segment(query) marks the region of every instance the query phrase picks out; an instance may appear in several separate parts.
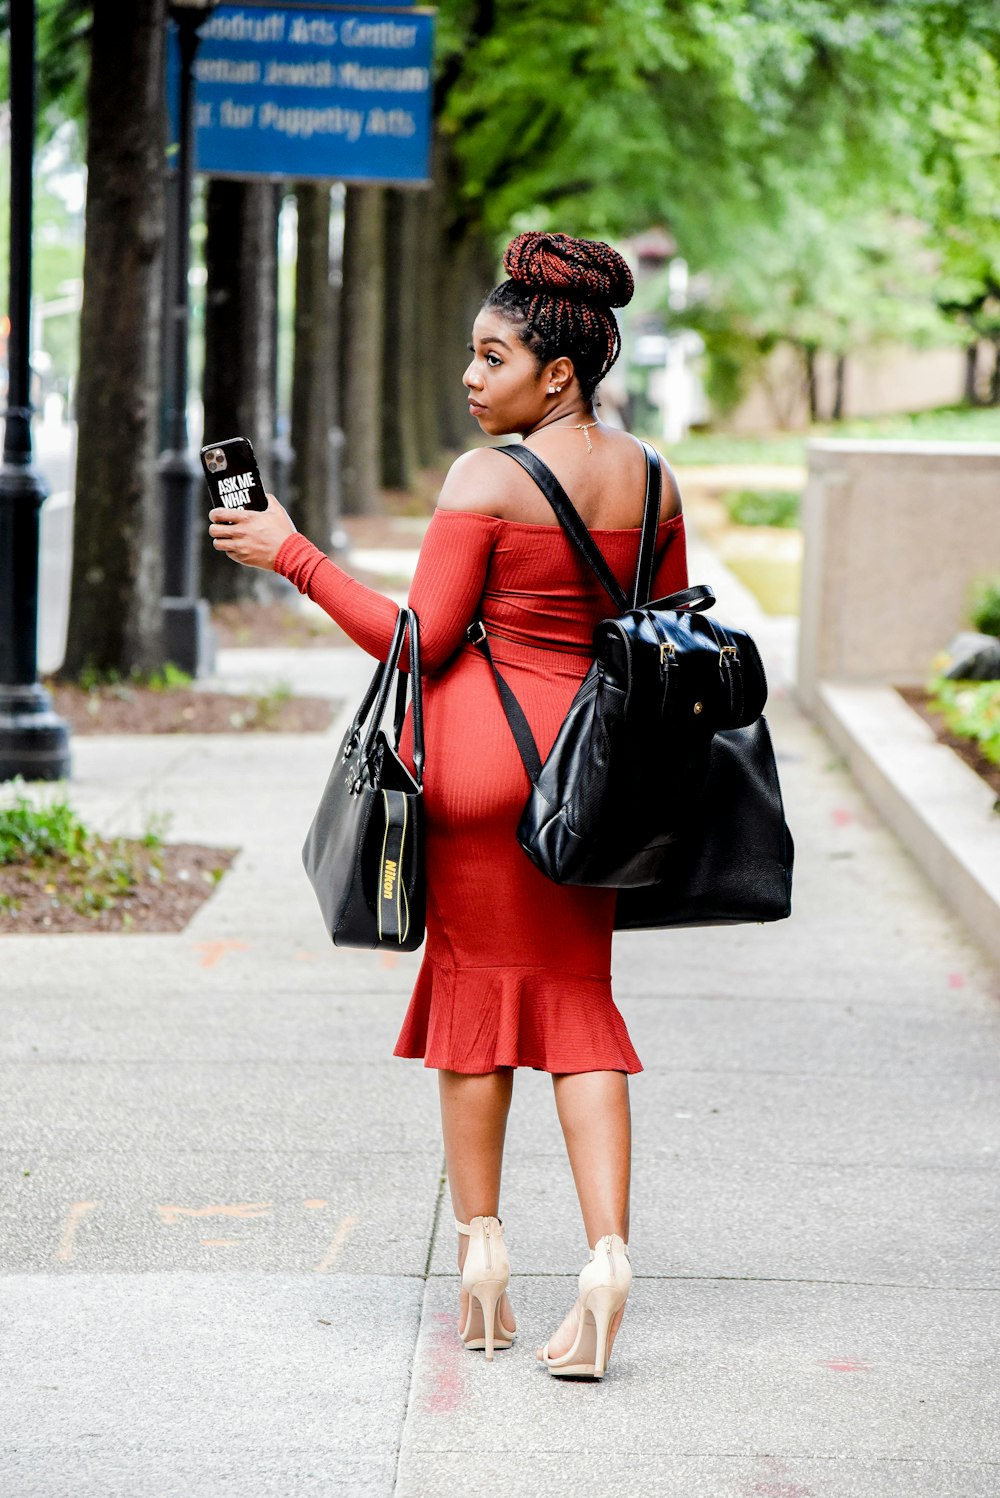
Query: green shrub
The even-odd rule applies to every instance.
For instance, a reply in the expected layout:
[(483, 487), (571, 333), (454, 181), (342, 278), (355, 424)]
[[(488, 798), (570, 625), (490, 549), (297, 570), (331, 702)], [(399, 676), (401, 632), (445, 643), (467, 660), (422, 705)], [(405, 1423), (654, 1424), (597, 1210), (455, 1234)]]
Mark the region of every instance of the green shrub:
[[(123, 838), (103, 839), (89, 830), (64, 798), (58, 797), (38, 806), (20, 791), (10, 805), (0, 808), (0, 868), (18, 865), (35, 871), (32, 879), (53, 879), (52, 897), (83, 914), (98, 915), (131, 894), (144, 879), (161, 877), (163, 868), (161, 827), (151, 818), (142, 837), (131, 842)], [(5, 893), (0, 909), (17, 910), (17, 900)], [(137, 857), (137, 845), (146, 851)]]
[(974, 627), (982, 633), (1000, 637), (1000, 576), (980, 583), (975, 592), (970, 617)]
[(70, 859), (80, 854), (86, 846), (90, 834), (65, 799), (55, 799), (47, 805), (37, 806), (20, 793), (10, 807), (0, 808), (0, 866), (18, 863), (38, 863), (50, 858)]
[(930, 685), (931, 698), (930, 707), (942, 714), (949, 729), (955, 734), (974, 740), (990, 762), (1000, 764), (1000, 682), (989, 681), (981, 682), (958, 681), (936, 678)]
[(797, 493), (780, 490), (756, 490), (742, 489), (724, 493), (722, 499), (731, 520), (737, 524), (747, 526), (770, 526), (793, 528), (799, 524), (800, 497)]

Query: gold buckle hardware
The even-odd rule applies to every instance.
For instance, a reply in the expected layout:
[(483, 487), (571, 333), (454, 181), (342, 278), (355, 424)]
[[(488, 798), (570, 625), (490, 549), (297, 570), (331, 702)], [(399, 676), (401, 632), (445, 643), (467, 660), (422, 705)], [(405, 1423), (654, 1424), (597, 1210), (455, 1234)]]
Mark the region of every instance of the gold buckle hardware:
[(675, 645), (671, 642), (661, 642), (659, 648), (659, 653), (660, 665), (662, 666), (664, 662), (665, 656), (669, 656), (671, 660), (675, 658)]
[(738, 655), (738, 648), (735, 646), (722, 646), (720, 649), (720, 667), (724, 662), (724, 656), (729, 655), (734, 656)]

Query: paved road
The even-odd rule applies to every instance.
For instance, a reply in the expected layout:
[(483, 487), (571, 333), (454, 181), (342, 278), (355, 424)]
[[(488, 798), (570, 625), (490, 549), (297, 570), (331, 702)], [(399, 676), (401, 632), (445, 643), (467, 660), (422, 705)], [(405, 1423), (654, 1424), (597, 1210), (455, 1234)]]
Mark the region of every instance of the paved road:
[[(298, 1498), (303, 1495), (631, 1498), (994, 1498), (1000, 1480), (998, 1190), (1000, 984), (779, 684), (789, 658), (788, 628), (759, 621), (744, 596), (727, 586), (721, 610), (760, 631), (776, 682), (770, 710), (798, 852), (795, 919), (779, 927), (634, 935), (620, 940), (614, 962), (618, 997), (647, 1070), (633, 1085), (637, 1159), (632, 1242), (637, 1281), (609, 1376), (600, 1386), (559, 1384), (533, 1363), (533, 1349), (569, 1306), (585, 1245), (544, 1076), (518, 1075), (504, 1198), (522, 1340), (489, 1367), (453, 1336), (457, 1286), (431, 1073), (389, 1055), (417, 959), (331, 952), (299, 867), (298, 850), (336, 737), (79, 739), (73, 798), (84, 813), (109, 829), (138, 830), (152, 810), (173, 813), (172, 835), (243, 847), (232, 873), (181, 936), (0, 938), (0, 1357), (0, 1490), (6, 1498)], [(285, 678), (354, 700), (368, 665), (355, 651), (222, 654), (227, 677)]]

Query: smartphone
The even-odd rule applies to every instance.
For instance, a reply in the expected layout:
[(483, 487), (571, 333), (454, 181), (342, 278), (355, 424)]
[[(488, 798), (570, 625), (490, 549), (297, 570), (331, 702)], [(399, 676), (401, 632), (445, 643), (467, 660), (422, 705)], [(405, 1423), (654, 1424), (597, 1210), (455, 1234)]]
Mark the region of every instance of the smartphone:
[(267, 501), (250, 441), (244, 437), (234, 437), (203, 446), (199, 452), (214, 507), (243, 508), (263, 511), (267, 509)]

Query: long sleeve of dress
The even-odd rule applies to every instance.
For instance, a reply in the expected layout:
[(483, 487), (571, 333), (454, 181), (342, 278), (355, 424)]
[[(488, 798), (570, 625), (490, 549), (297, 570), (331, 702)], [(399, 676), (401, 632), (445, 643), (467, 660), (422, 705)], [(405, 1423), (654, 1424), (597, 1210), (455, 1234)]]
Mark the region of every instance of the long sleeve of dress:
[(667, 540), (657, 560), (654, 572), (651, 598), (655, 600), (664, 597), (689, 585), (684, 516), (680, 513), (666, 524)]
[[(475, 617), (500, 522), (494, 517), (471, 512), (436, 509), (422, 544), (408, 600), (419, 618), (422, 670), (432, 674), (441, 670), (463, 642), (465, 630)], [(385, 661), (399, 610), (391, 598), (355, 580), (305, 537), (295, 532), (283, 542), (275, 560), (274, 568), (325, 610), (348, 635), (370, 655)], [(405, 649), (402, 664), (409, 665)]]

